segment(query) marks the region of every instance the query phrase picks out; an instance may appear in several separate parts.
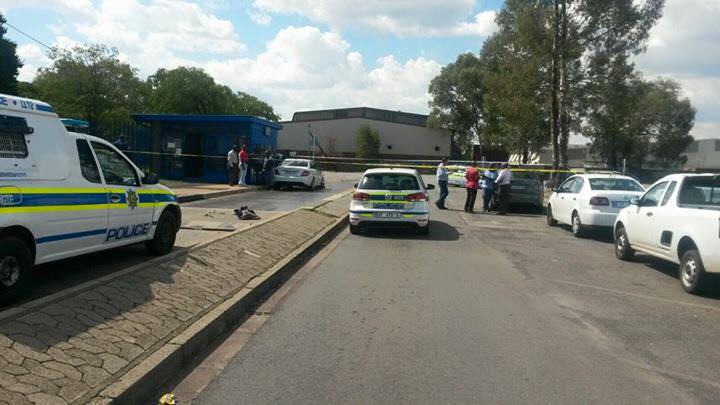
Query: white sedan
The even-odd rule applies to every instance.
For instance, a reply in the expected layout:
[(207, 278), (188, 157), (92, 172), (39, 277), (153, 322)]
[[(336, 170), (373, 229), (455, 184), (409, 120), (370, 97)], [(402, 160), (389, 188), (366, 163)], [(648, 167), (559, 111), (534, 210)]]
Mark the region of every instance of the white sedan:
[(632, 198), (641, 196), (646, 190), (634, 179), (627, 176), (611, 174), (580, 174), (569, 178), (559, 186), (549, 199), (547, 206), (547, 219), (548, 225), (553, 226), (562, 223), (571, 225), (572, 233), (576, 236), (581, 236), (588, 227), (597, 227), (612, 228), (620, 211), (629, 205)]
[(275, 170), (275, 175), (273, 187), (276, 189), (283, 187), (303, 187), (310, 190), (321, 189), (325, 188), (325, 180), (322, 171), (316, 168), (315, 162), (308, 159), (286, 159)]

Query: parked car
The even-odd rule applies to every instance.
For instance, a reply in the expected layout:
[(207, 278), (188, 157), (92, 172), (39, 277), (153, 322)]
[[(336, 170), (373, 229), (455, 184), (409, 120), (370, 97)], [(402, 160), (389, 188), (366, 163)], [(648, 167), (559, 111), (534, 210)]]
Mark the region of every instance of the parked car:
[(511, 184), (510, 201), (510, 205), (514, 207), (530, 207), (541, 212), (544, 206), (544, 194), (542, 181), (537, 173), (521, 171), (513, 173)]
[(416, 230), (423, 235), (428, 235), (430, 223), (427, 190), (434, 189), (434, 185), (425, 185), (417, 170), (411, 169), (389, 168), (368, 169), (363, 175), (360, 182), (356, 186), (349, 209), (350, 232), (357, 235), (367, 228), (388, 228), (409, 227)]
[(450, 172), (448, 179), (448, 185), (458, 187), (466, 187), (466, 179), (465, 177), (468, 167), (462, 166), (454, 166), (449, 168)]
[(297, 159), (291, 158), (283, 161), (275, 170), (275, 174), (273, 188), (278, 189), (285, 187), (302, 187), (310, 190), (321, 189), (325, 188), (325, 180), (322, 171), (316, 168), (315, 162), (308, 159)]
[(679, 276), (683, 289), (690, 293), (700, 293), (706, 285), (709, 273), (720, 273), (720, 243), (718, 237), (720, 230), (720, 176), (715, 174), (678, 174), (665, 177), (654, 184), (642, 197), (631, 199), (630, 206), (621, 211), (614, 225), (615, 247), (616, 256), (622, 260), (631, 260), (637, 251), (674, 263), (679, 264)]
[(645, 190), (636, 180), (628, 176), (609, 174), (581, 174), (570, 177), (562, 183), (550, 197), (547, 206), (547, 224), (552, 226), (562, 223), (571, 225), (573, 235), (580, 237), (589, 227), (601, 227), (612, 228), (621, 209), (629, 206), (631, 198), (641, 196)]

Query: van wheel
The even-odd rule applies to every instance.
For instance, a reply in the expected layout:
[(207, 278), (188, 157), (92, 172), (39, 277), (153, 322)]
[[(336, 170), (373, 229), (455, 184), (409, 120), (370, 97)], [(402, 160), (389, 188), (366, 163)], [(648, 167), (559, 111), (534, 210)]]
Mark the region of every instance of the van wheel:
[(557, 226), (558, 223), (556, 219), (555, 220), (552, 212), (552, 208), (550, 204), (549, 206), (548, 204), (546, 212), (547, 222), (548, 226)]
[(423, 227), (419, 227), (418, 234), (422, 236), (429, 236), (430, 228), (430, 224), (429, 221), (427, 225)]
[(164, 255), (170, 252), (175, 244), (176, 236), (178, 228), (177, 219), (174, 214), (168, 211), (164, 211), (161, 215), (157, 225), (153, 239), (150, 241), (146, 242), (146, 247), (152, 254), (159, 255)]
[(627, 234), (624, 227), (619, 227), (615, 234), (615, 253), (617, 258), (624, 261), (628, 261), (632, 260), (636, 252), (631, 248)]
[(581, 222), (580, 218), (577, 212), (574, 212), (572, 216), (571, 226), (572, 234), (576, 237), (581, 237), (584, 235), (585, 231), (584, 227)]
[(682, 286), (685, 291), (692, 294), (699, 294), (703, 289), (707, 281), (708, 275), (705, 271), (699, 252), (696, 250), (689, 250), (682, 255), (679, 271), (679, 275)]
[(350, 224), (350, 233), (354, 235), (357, 235), (361, 233), (361, 229), (359, 225), (354, 225)]
[(14, 301), (23, 293), (30, 281), (33, 263), (31, 252), (25, 242), (18, 238), (10, 236), (0, 238), (0, 296), (3, 300)]

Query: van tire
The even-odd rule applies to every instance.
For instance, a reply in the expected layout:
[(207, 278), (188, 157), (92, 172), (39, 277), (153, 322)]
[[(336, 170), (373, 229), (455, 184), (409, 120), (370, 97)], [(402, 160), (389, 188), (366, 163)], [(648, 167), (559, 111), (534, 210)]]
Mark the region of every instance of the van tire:
[(354, 225), (350, 224), (349, 229), (350, 227), (350, 233), (354, 235), (357, 235), (361, 233), (361, 229), (359, 225)]
[(168, 254), (174, 246), (178, 229), (177, 218), (172, 212), (166, 210), (161, 214), (152, 240), (146, 242), (146, 247), (150, 253), (158, 256)]
[(633, 259), (635, 255), (635, 251), (631, 247), (626, 231), (624, 227), (620, 226), (615, 233), (614, 237), (615, 243), (615, 253), (617, 258), (624, 261), (629, 261)]
[(679, 268), (679, 276), (683, 289), (687, 292), (693, 294), (700, 294), (706, 286), (708, 277), (708, 275), (705, 271), (699, 252), (693, 249), (685, 252), (682, 257)]
[(13, 236), (0, 237), (0, 298), (4, 301), (13, 301), (20, 297), (30, 283), (33, 264), (32, 252), (25, 242), (18, 238)]

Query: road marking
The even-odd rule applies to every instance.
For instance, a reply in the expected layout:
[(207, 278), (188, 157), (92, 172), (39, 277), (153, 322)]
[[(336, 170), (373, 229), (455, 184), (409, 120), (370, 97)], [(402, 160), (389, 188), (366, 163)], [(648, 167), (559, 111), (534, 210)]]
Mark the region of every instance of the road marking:
[(672, 304), (678, 304), (686, 306), (704, 309), (713, 311), (720, 312), (720, 308), (707, 305), (674, 300), (670, 299), (645, 295), (626, 291), (607, 288), (592, 285), (557, 279), (544, 279), (544, 280), (562, 284), (570, 285), (578, 287), (587, 288), (619, 295), (656, 301)]

